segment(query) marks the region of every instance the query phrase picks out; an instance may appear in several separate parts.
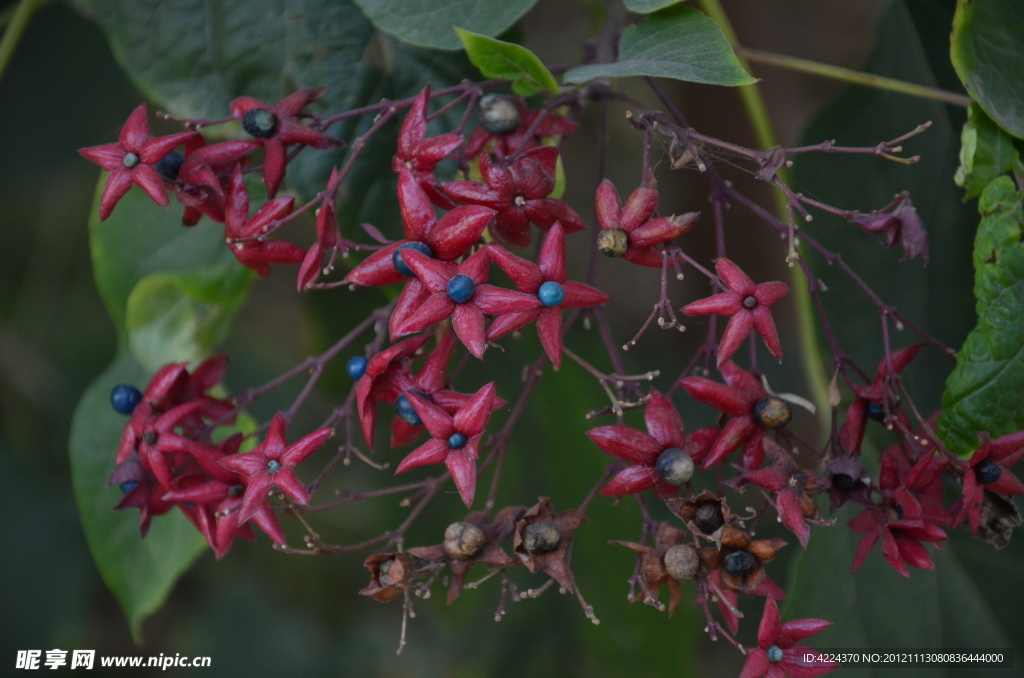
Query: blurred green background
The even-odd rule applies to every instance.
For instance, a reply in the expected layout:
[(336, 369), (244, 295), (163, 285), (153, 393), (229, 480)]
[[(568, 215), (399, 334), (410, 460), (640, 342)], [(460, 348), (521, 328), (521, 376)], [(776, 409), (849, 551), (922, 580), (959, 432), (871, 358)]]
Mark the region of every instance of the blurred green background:
[[(401, 608), (354, 595), (368, 581), (361, 555), (304, 559), (272, 552), (265, 541), (238, 543), (220, 564), (206, 551), (144, 628), (145, 647), (135, 648), (123, 615), (97, 573), (84, 539), (71, 490), (67, 446), (71, 416), (84, 389), (114, 358), (116, 333), (92, 281), (87, 226), (98, 172), (75, 149), (108, 142), (142, 97), (118, 67), (99, 28), (72, 8), (56, 1), (35, 15), (0, 83), (0, 320), (0, 451), (6, 484), (0, 519), (0, 673), (9, 673), (18, 649), (96, 649), (98, 655), (210, 655), (213, 675), (525, 676), (736, 675), (743, 659), (731, 646), (707, 642), (690, 586), (674, 618), (625, 600), (633, 558), (606, 540), (638, 538), (640, 516), (634, 501), (596, 500), (573, 555), (576, 577), (603, 624), (592, 627), (572, 598), (555, 593), (510, 606), (504, 622), (492, 622), (499, 593), (496, 578), (445, 607), (442, 595), (418, 602), (405, 653), (396, 657)], [(815, 157), (796, 167), (796, 188), (833, 204), (865, 211), (882, 206), (898, 190), (909, 188), (932, 236), (932, 266), (913, 262), (888, 276), (900, 253), (881, 250), (872, 238), (823, 219), (813, 230), (877, 283), (877, 290), (955, 347), (973, 324), (970, 254), (976, 212), (952, 183), (964, 110), (756, 67), (781, 143), (837, 138), (841, 143), (874, 145), (931, 118), (935, 128), (905, 145), (924, 160), (909, 168), (870, 158)], [(959, 532), (940, 557), (938, 574), (916, 571), (908, 584), (875, 555), (856, 579), (847, 575), (852, 536), (841, 525), (832, 531), (817, 530), (807, 557), (797, 563), (795, 538), (768, 571), (779, 584), (800, 581), (786, 616), (823, 616), (841, 623), (816, 646), (917, 647), (971, 641), (1024, 646), (1024, 550), (1019, 539), (1001, 554)], [(743, 44), (962, 91), (947, 57), (953, 2), (934, 0), (889, 3), (794, 0), (724, 2)], [(586, 412), (603, 406), (601, 393), (584, 372), (570, 364), (544, 379), (512, 443), (498, 504), (528, 504), (549, 494), (561, 510), (579, 504), (608, 461), (583, 438)], [(226, 386), (235, 391), (263, 382), (333, 342), (382, 299), (371, 291), (295, 295), (291, 269), (255, 283), (223, 347), (234, 356)], [(548, 64), (574, 62), (595, 26), (595, 0), (541, 0), (520, 25), (521, 39)], [(707, 134), (749, 145), (755, 143), (735, 90), (689, 85), (671, 88), (691, 123)], [(610, 312), (618, 342), (630, 338), (656, 298), (657, 272), (624, 268), (603, 264), (599, 286), (613, 294)], [(728, 216), (730, 255), (759, 279), (787, 279), (784, 245), (735, 208)], [(685, 334), (652, 331), (627, 358), (631, 371), (662, 370), (656, 385), (666, 390), (702, 339), (704, 322), (697, 318)], [(406, 512), (388, 497), (313, 516), (317, 529), (332, 543), (355, 542), (394, 526)], [(882, 353), (871, 310), (828, 275), (830, 308), (849, 350), (870, 370)], [(515, 399), (522, 367), (538, 355), (539, 345), (531, 329), (505, 353), (490, 351), (485, 365), (471, 364), (458, 381), (462, 391), (494, 378), (506, 399)], [(592, 224), (595, 119), (591, 111), (567, 149), (567, 200)], [(636, 186), (641, 141), (613, 107), (610, 175), (624, 194)], [(707, 208), (703, 179), (693, 170), (671, 172), (659, 162), (663, 213)], [(776, 389), (807, 393), (798, 365), (792, 306), (784, 306), (779, 320), (788, 357), (785, 369), (762, 362)], [(409, 534), (408, 545), (437, 543), (444, 526), (464, 514), (457, 495), (445, 491)], [(951, 361), (930, 355), (908, 375), (923, 408), (936, 408)], [(347, 393), (349, 384), (336, 369), (326, 380), (294, 430), (308, 430)], [(389, 476), (359, 464), (335, 470), (323, 489), (383, 487)], [(729, 157), (721, 157), (722, 172), (768, 207), (772, 196)], [(576, 328), (568, 341), (597, 366), (610, 370), (593, 333)], [(706, 221), (682, 243), (693, 256), (707, 262), (714, 251)], [(260, 420), (288, 404), (301, 384), (296, 381), (252, 408)], [(690, 431), (713, 422), (711, 410), (676, 398)], [(670, 291), (677, 306), (705, 293), (704, 284), (689, 276)], [(741, 640), (752, 641), (761, 606), (745, 600)], [(521, 588), (542, 582), (515, 571)], [(585, 252), (577, 251), (573, 271), (582, 272)], [(636, 83), (622, 82), (631, 93), (647, 99)], [(813, 436), (810, 415), (797, 423)], [(787, 536), (773, 524), (762, 534)], [(301, 533), (287, 525), (293, 544)]]

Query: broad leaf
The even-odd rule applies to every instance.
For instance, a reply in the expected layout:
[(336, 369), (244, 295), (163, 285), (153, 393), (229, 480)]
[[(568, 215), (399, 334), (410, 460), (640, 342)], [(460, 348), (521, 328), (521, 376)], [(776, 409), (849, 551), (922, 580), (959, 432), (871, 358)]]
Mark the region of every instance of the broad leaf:
[(969, 117), (961, 134), (960, 166), (955, 174), (955, 182), (966, 190), (965, 198), (978, 197), (989, 183), (998, 176), (1012, 170), (1020, 172), (1024, 171), (1018, 151), (1014, 145), (1012, 137), (1001, 128), (974, 102), (969, 108)]
[(510, 27), (532, 7), (536, 0), (355, 0), (368, 18), (380, 29), (407, 43), (418, 46), (446, 50), (461, 49), (461, 43), (452, 29), (456, 26), (487, 36), (497, 36)]
[(516, 44), (502, 41), (465, 30), (457, 27), (456, 31), (464, 46), (470, 60), (486, 78), (499, 78), (511, 81), (513, 90), (518, 94), (528, 96), (542, 89), (554, 93), (558, 93), (558, 84), (554, 77), (535, 54), (526, 48)]
[(999, 125), (1016, 136), (1024, 139), (1024, 4), (1017, 0), (959, 0), (953, 26), (951, 42), (951, 57), (957, 72), (970, 94)]
[(976, 237), (974, 255), (978, 324), (968, 337), (957, 357), (957, 366), (949, 378), (943, 398), (943, 413), (938, 425), (938, 433), (951, 450), (963, 456), (978, 447), (977, 432), (987, 431), (995, 437), (1024, 429), (1024, 406), (1020, 397), (1024, 390), (1024, 245), (1021, 241), (1024, 225), (1022, 198), (1009, 177), (1001, 177), (990, 184), (981, 196), (979, 208), (983, 218)]
[(628, 10), (637, 13), (646, 14), (654, 12), (682, 2), (685, 0), (625, 0), (625, 4)]
[(755, 79), (745, 72), (719, 27), (713, 20), (694, 8), (679, 6), (662, 10), (648, 16), (638, 24), (624, 30), (619, 43), (619, 59), (616, 63), (578, 66), (569, 70), (564, 77), (565, 82), (581, 83), (600, 77), (653, 76), (710, 84), (733, 86), (754, 83)]

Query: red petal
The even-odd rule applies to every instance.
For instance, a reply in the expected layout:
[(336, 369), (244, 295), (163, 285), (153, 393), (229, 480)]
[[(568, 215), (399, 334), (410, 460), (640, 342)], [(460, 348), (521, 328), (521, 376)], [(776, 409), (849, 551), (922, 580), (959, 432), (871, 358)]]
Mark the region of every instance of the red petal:
[(523, 327), (537, 318), (543, 309), (540, 306), (526, 311), (502, 314), (495, 319), (488, 328), (487, 339), (492, 340), (497, 339)]
[(426, 112), (430, 94), (430, 88), (428, 84), (416, 97), (401, 127), (398, 137), (398, 149), (404, 155), (412, 155), (411, 149), (414, 143), (425, 136), (427, 129)]
[(702, 469), (706, 470), (715, 466), (753, 435), (760, 435), (760, 429), (750, 416), (742, 416), (730, 420), (723, 429), (702, 464)]
[(635, 229), (629, 236), (629, 241), (632, 246), (639, 249), (652, 247), (659, 244), (670, 242), (687, 232), (696, 222), (699, 218), (699, 213), (688, 213), (678, 216), (658, 218), (648, 222)]
[(251, 237), (265, 231), (268, 226), (273, 222), (286, 216), (292, 212), (294, 205), (294, 197), (284, 197), (267, 200), (259, 209), (247, 223), (245, 227), (245, 237)]
[(425, 427), (411, 425), (396, 415), (392, 420), (391, 427), (390, 445), (392, 449), (403, 447), (412, 443), (416, 440), (423, 431)]
[(421, 466), (435, 464), (444, 462), (450, 451), (450, 447), (447, 440), (440, 440), (432, 438), (405, 457), (396, 469), (395, 474), (403, 473)]
[(240, 166), (236, 165), (229, 180), (225, 206), (226, 230), (228, 237), (243, 237), (245, 226), (248, 219), (249, 200)]
[(917, 568), (930, 570), (934, 569), (934, 565), (926, 548), (916, 540), (901, 536), (895, 538), (902, 559), (908, 564)]
[(603, 452), (624, 460), (641, 465), (651, 466), (663, 449), (654, 438), (630, 427), (619, 425), (613, 425), (592, 429), (586, 433)]
[(246, 489), (241, 506), (238, 512), (238, 520), (239, 524), (243, 524), (248, 521), (259, 508), (264, 505), (271, 492), (273, 483), (271, 474), (263, 472), (252, 477)]
[(465, 449), (450, 451), (445, 460), (445, 464), (462, 499), (467, 508), (471, 507), (474, 499), (476, 486), (476, 468), (474, 456)]
[(104, 170), (111, 171), (119, 167), (123, 167), (123, 160), (125, 152), (119, 144), (114, 143), (80, 149), (78, 152), (84, 157), (97, 164)]
[(766, 436), (762, 433), (758, 432), (748, 438), (744, 445), (744, 451), (741, 458), (741, 463), (744, 469), (754, 470), (759, 468), (764, 457), (765, 453), (764, 441)]
[(560, 369), (563, 346), (562, 335), (562, 313), (559, 307), (540, 309), (536, 327), (539, 338), (548, 356), (556, 369)]
[(754, 314), (745, 308), (731, 317), (722, 336), (717, 353), (717, 365), (720, 369), (742, 346), (754, 325)]
[(453, 418), (443, 410), (428, 399), (413, 391), (408, 391), (404, 394), (429, 432), (434, 438), (446, 441), (457, 431)]
[(275, 135), (266, 139), (264, 143), (265, 154), (263, 166), (264, 182), (266, 186), (268, 197), (273, 198), (278, 190), (284, 175), (287, 161), (285, 144)]
[(246, 112), (254, 108), (262, 108), (269, 109), (270, 107), (255, 98), (244, 96), (234, 99), (230, 104), (229, 109), (232, 117), (241, 120)]
[(517, 207), (498, 212), (489, 226), (489, 231), (499, 245), (513, 249), (521, 249), (529, 245), (531, 240), (531, 233), (529, 229), (529, 221), (524, 211)]
[(834, 623), (821, 619), (813, 619), (809, 618), (795, 620), (782, 624), (779, 634), (776, 639), (776, 643), (783, 649), (788, 648), (799, 641), (816, 634)]
[(141, 152), (143, 145), (149, 137), (149, 129), (146, 104), (142, 103), (134, 110), (119, 133), (119, 142), (124, 151), (137, 154)]
[(573, 281), (567, 281), (561, 285), (565, 294), (565, 298), (559, 306), (562, 308), (576, 308), (594, 306), (603, 304), (609, 301), (610, 297), (601, 291), (587, 285)]
[(100, 209), (99, 213), (101, 221), (106, 219), (112, 212), (117, 203), (131, 187), (132, 183), (132, 172), (123, 167), (116, 168), (108, 175), (100, 203)]
[(840, 431), (840, 442), (843, 449), (852, 454), (859, 454), (865, 431), (865, 415), (866, 401), (858, 398), (848, 408), (845, 419)]
[(654, 470), (647, 466), (639, 465), (634, 465), (620, 471), (600, 492), (603, 496), (614, 497), (641, 492), (654, 486), (657, 480), (657, 476)]
[(444, 386), (446, 370), (454, 349), (456, 336), (451, 332), (446, 332), (432, 353), (428, 357), (415, 380), (418, 387), (426, 392), (431, 393), (441, 390)]
[(851, 568), (851, 574), (858, 571), (876, 542), (879, 536), (877, 531), (866, 532), (859, 542)]
[(619, 229), (621, 220), (621, 203), (617, 190), (609, 179), (603, 179), (596, 192), (596, 211), (598, 220), (602, 229)]
[(754, 402), (768, 395), (759, 381), (750, 373), (742, 369), (734, 363), (730, 362), (720, 367), (723, 378), (728, 385), (752, 396)]
[(627, 250), (623, 258), (634, 264), (654, 268), (662, 268), (665, 261), (662, 248), (637, 248), (630, 245)]
[(766, 597), (763, 614), (759, 625), (757, 637), (758, 641), (758, 645), (762, 648), (766, 648), (775, 643), (781, 628), (781, 620), (778, 608), (775, 600), (771, 597)]
[(508, 201), (505, 196), (492, 189), (484, 183), (470, 181), (443, 182), (442, 187), (443, 191), (457, 203), (482, 206), (497, 210), (506, 209), (509, 205)]
[(783, 298), (788, 293), (788, 285), (781, 282), (768, 282), (757, 285), (756, 289), (753, 295), (761, 306), (770, 306)]
[(422, 331), (428, 327), (452, 315), (457, 306), (446, 293), (431, 294), (413, 314), (396, 326), (392, 323), (392, 336), (396, 337)]
[(651, 436), (664, 448), (684, 448), (685, 441), (683, 420), (670, 399), (655, 389), (651, 389), (650, 396), (645, 406), (644, 413), (646, 427)]
[(765, 651), (757, 647), (748, 655), (740, 674), (739, 678), (761, 678), (768, 671), (770, 664)]
[(138, 155), (141, 163), (149, 165), (155, 165), (161, 160), (171, 151), (177, 147), (185, 144), (198, 134), (193, 131), (184, 131), (174, 134), (150, 139), (144, 143)]
[(810, 534), (810, 528), (805, 521), (803, 513), (798, 496), (795, 491), (781, 491), (778, 496), (777, 503), (779, 512), (783, 522), (798, 538), (802, 547), (806, 548)]
[[(916, 356), (924, 346), (924, 344), (919, 344), (893, 352), (892, 355), (892, 361), (893, 367), (896, 372), (901, 372)], [(876, 371), (876, 377), (883, 376), (887, 373), (887, 360), (883, 358)]]
[(657, 207), (659, 196), (655, 183), (652, 176), (648, 176), (642, 185), (633, 191), (622, 209), (619, 228), (631, 234), (652, 217)]
[(904, 562), (898, 545), (895, 538), (889, 529), (881, 529), (882, 543), (882, 553), (888, 563), (902, 575), (909, 578), (909, 573)]
[(716, 271), (730, 289), (744, 296), (749, 296), (754, 294), (756, 290), (756, 286), (750, 278), (735, 264), (729, 260), (723, 257), (716, 261)]
[[(471, 304), (454, 304), (454, 310), (451, 315), (453, 327), (460, 340), (475, 357), (482, 359), (486, 346), (485, 323), (483, 314), (478, 308)], [(478, 288), (476, 296), (480, 296), (480, 289)]]
[[(565, 231), (560, 223), (556, 222), (550, 229), (544, 241), (538, 260), (540, 270), (543, 274), (544, 280), (565, 283), (567, 276), (567, 272), (565, 252)], [(526, 290), (520, 287), (524, 291), (532, 292), (536, 290)]]
[[(1024, 494), (1024, 485), (1009, 469), (1002, 467), (1002, 473), (998, 481), (987, 486), (988, 490), (999, 494), (1014, 495), (1019, 495)], [(968, 473), (973, 475), (973, 470), (969, 470)]]
[(770, 352), (777, 360), (781, 361), (783, 356), (780, 342), (775, 323), (768, 306), (759, 306), (754, 309), (752, 314), (754, 326), (764, 341)]
[(458, 266), (457, 273), (469, 276), (477, 285), (487, 282), (491, 263), (489, 248), (484, 248), (479, 250)]
[(475, 293), (470, 303), (481, 311), (488, 314), (496, 314), (525, 311), (543, 306), (537, 296), (484, 284), (476, 286)]
[(566, 233), (572, 233), (584, 230), (586, 226), (581, 217), (564, 202), (550, 198), (542, 198), (527, 201), (523, 207), (530, 220), (543, 229), (549, 229), (556, 223), (560, 223)]
[(268, 505), (264, 504), (253, 513), (252, 520), (260, 529), (270, 537), (273, 542), (283, 546), (286, 543), (285, 536), (275, 515)]
[(489, 244), (488, 249), (492, 260), (508, 275), (519, 291), (535, 295), (546, 278), (536, 264), (511, 253), (502, 247)]
[(780, 492), (787, 487), (791, 474), (789, 470), (776, 466), (772, 466), (767, 468), (753, 471), (743, 474), (744, 480), (775, 492)]
[(452, 261), (462, 256), (469, 248), (480, 240), (483, 231), (494, 216), (494, 211), (485, 207), (472, 205), (456, 208), (444, 215), (433, 228), (426, 239), (436, 257), (443, 261)]
[(510, 195), (516, 188), (514, 179), (512, 173), (506, 168), (494, 163), (488, 154), (484, 153), (480, 157), (479, 167), (482, 175), (487, 185), (499, 193)]
[(297, 290), (301, 292), (308, 289), (316, 282), (320, 275), (323, 261), (323, 251), (319, 243), (314, 243), (306, 254), (299, 270), (297, 282)]
[(272, 474), (274, 485), (295, 502), (304, 505), (308, 504), (310, 498), (307, 490), (303, 484), (299, 481), (294, 471), (291, 467), (286, 466)]
[(736, 292), (728, 291), (690, 303), (682, 308), (683, 313), (691, 316), (712, 314), (730, 316), (744, 310), (743, 301), (744, 297)]
[(750, 414), (758, 399), (740, 390), (700, 377), (686, 377), (679, 382), (686, 392), (696, 399), (734, 417), (741, 417)]
[(151, 199), (159, 205), (166, 207), (169, 205), (169, 199), (163, 184), (163, 181), (158, 172), (150, 165), (138, 164), (131, 173), (133, 183), (143, 189)]
[(830, 661), (816, 661), (806, 662), (803, 658), (808, 655), (815, 656), (822, 654), (807, 647), (796, 645), (784, 651), (783, 660), (776, 665), (782, 675), (792, 678), (811, 678), (832, 672), (839, 668), (840, 664)]
[(301, 463), (307, 458), (329, 438), (333, 435), (334, 430), (330, 428), (322, 428), (305, 436), (287, 448), (280, 458), (281, 465), (294, 467)]
[(413, 249), (409, 248), (402, 251), (403, 260), (430, 292), (436, 294), (447, 294), (447, 287), (448, 283), (456, 273), (454, 265), (431, 258)]
[(469, 438), (475, 437), (484, 431), (491, 412), (496, 390), (495, 383), (491, 382), (480, 389), (454, 416), (454, 425), (456, 430)]
[(283, 147), (292, 144), (303, 144), (321, 150), (327, 150), (341, 146), (342, 142), (329, 135), (307, 126), (301, 124), (294, 120), (282, 117), (279, 121), (278, 129), (275, 137), (281, 140)]
[(464, 143), (464, 139), (459, 135), (448, 133), (417, 141), (413, 147), (413, 154), (416, 159), (416, 165), (419, 170), (431, 171), (436, 164), (447, 157), (456, 149)]

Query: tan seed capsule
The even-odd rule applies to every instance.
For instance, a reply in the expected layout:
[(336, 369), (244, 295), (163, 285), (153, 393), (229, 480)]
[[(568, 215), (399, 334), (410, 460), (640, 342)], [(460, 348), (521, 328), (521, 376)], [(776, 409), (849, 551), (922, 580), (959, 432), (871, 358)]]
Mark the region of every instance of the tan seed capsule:
[(626, 252), (628, 248), (628, 236), (625, 231), (618, 229), (609, 229), (600, 231), (598, 238), (598, 249), (605, 255), (611, 257), (622, 257)]
[(687, 580), (694, 577), (698, 569), (699, 561), (696, 551), (692, 547), (685, 545), (678, 545), (669, 549), (666, 553), (663, 560), (666, 571), (673, 579), (680, 580)]
[(465, 560), (473, 557), (482, 549), (486, 539), (484, 532), (480, 527), (467, 522), (458, 522), (449, 525), (445, 532), (443, 545), (446, 553), (449, 557), (459, 560)]

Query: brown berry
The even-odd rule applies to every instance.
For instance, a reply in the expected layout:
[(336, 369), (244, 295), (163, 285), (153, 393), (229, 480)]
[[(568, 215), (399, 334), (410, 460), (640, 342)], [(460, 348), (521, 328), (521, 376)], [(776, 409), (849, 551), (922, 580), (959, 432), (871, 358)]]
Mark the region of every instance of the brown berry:
[(724, 524), (724, 518), (720, 507), (716, 504), (702, 504), (696, 512), (694, 523), (701, 532), (707, 535), (711, 535)]
[(466, 560), (478, 554), (486, 541), (486, 537), (482, 529), (474, 524), (463, 522), (458, 522), (449, 525), (445, 532), (443, 545), (446, 553), (449, 557), (459, 560)]
[(678, 545), (669, 549), (665, 554), (663, 560), (666, 572), (675, 580), (687, 580), (693, 578), (697, 571), (699, 563), (699, 559), (696, 552), (692, 547), (685, 545)]
[(607, 229), (601, 231), (598, 236), (598, 249), (605, 255), (611, 257), (622, 257), (626, 252), (628, 248), (628, 236), (625, 231), (618, 229)]
[(527, 552), (540, 554), (549, 553), (557, 549), (561, 538), (559, 532), (552, 524), (544, 522), (537, 522), (529, 525), (524, 529), (522, 537), (522, 543), (523, 547)]
[(769, 396), (759, 401), (754, 407), (753, 416), (754, 420), (763, 428), (767, 430), (772, 430), (783, 427), (788, 424), (792, 416), (792, 411), (788, 403), (781, 399), (773, 396)]

